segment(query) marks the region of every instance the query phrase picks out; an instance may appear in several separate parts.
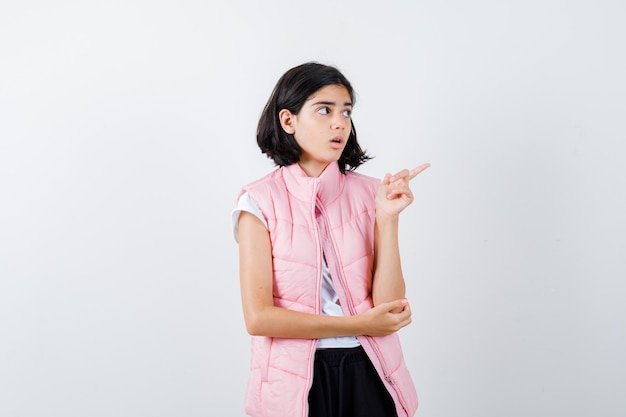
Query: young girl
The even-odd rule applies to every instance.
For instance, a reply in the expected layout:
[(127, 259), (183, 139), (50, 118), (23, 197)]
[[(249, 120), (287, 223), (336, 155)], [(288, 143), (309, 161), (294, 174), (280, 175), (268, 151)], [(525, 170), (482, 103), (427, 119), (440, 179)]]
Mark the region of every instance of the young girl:
[(235, 236), (239, 244), (241, 292), (246, 328), (252, 336), (251, 367), (246, 396), (246, 412), (253, 417), (366, 417), (413, 416), (417, 407), (417, 396), (402, 355), (397, 331), (411, 322), (411, 312), (406, 298), (398, 245), (398, 214), (414, 200), (408, 182), (429, 165), (385, 175), (382, 181), (352, 172), (369, 158), (359, 145), (351, 115), (355, 94), (348, 80), (334, 67), (313, 63), (308, 63), (289, 69), (279, 80), (260, 118), (257, 133), (258, 147), (280, 167), (242, 189), (233, 216)]

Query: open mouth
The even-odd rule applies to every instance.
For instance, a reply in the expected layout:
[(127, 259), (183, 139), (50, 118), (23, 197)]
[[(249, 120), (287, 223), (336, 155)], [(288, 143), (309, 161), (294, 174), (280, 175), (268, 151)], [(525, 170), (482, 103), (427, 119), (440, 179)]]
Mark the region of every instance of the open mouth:
[(343, 142), (341, 138), (333, 138), (332, 140), (331, 138), (330, 144), (332, 148), (338, 150), (343, 148)]

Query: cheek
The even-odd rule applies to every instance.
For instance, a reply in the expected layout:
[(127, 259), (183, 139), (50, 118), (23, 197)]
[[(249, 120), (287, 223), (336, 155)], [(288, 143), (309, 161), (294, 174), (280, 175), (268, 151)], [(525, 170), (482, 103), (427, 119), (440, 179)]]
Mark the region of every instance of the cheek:
[(307, 135), (305, 135), (301, 130), (298, 135), (294, 135), (294, 138), (299, 147), (303, 149), (307, 148), (309, 142), (307, 140)]

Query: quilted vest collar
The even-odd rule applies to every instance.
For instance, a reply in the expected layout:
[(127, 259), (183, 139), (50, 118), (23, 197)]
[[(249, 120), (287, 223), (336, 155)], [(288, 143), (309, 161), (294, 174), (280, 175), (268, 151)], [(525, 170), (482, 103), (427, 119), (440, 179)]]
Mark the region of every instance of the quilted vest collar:
[(284, 172), (283, 177), (289, 192), (296, 198), (305, 202), (314, 203), (317, 195), (323, 205), (326, 206), (334, 201), (342, 192), (345, 182), (345, 175), (340, 172), (337, 161), (329, 164), (319, 177), (308, 177), (297, 162), (293, 164), (283, 168)]

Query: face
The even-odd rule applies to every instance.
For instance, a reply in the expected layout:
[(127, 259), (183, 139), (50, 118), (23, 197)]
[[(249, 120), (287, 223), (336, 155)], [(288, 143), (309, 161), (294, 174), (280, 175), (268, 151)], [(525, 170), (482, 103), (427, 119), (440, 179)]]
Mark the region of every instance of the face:
[(302, 154), (299, 163), (308, 176), (319, 176), (328, 164), (339, 159), (345, 147), (351, 131), (351, 121), (352, 101), (348, 91), (343, 85), (329, 85), (322, 88), (308, 98), (297, 115), (285, 109), (279, 111), (279, 119), (284, 130), (288, 133), (293, 134), (297, 143), (302, 149)]

